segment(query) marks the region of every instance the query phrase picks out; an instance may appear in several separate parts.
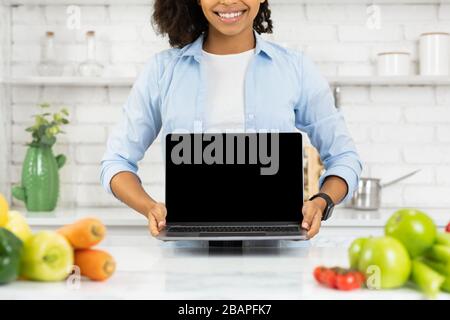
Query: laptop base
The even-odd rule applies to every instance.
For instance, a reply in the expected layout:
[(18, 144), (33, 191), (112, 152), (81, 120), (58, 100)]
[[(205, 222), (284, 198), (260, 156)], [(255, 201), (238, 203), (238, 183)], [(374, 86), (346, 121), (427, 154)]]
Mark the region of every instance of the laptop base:
[(235, 241), (208, 241), (208, 246), (211, 247), (217, 248), (230, 247), (243, 247), (243, 241), (241, 240), (237, 240)]

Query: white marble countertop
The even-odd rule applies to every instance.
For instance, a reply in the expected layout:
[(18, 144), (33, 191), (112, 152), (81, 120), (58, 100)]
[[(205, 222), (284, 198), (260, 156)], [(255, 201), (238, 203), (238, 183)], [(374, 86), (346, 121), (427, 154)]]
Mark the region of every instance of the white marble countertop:
[[(359, 290), (350, 292), (342, 292), (322, 287), (315, 282), (312, 275), (313, 268), (318, 265), (335, 266), (347, 266), (347, 247), (354, 237), (349, 234), (343, 236), (334, 236), (330, 238), (320, 235), (310, 241), (252, 242), (246, 242), (244, 248), (223, 250), (206, 248), (206, 242), (162, 242), (148, 236), (123, 236), (109, 237), (103, 245), (117, 260), (117, 272), (107, 282), (94, 282), (83, 280), (79, 283), (73, 282), (43, 283), (20, 281), (0, 287), (0, 299), (90, 299), (237, 299), (418, 299), (423, 299), (422, 294), (411, 287), (386, 291)], [(442, 293), (438, 299), (450, 299), (450, 295)]]
[[(119, 226), (123, 227), (130, 226), (145, 226), (147, 222), (141, 215), (128, 208), (58, 208), (54, 211), (49, 213), (43, 212), (27, 212), (22, 208), (14, 208), (26, 214), (28, 223), (32, 226), (60, 226), (74, 221), (80, 218), (88, 216), (94, 216), (99, 218), (108, 226)], [(339, 206), (335, 210), (331, 219), (322, 223), (324, 227), (383, 227), (387, 220), (398, 208), (385, 208), (374, 211), (360, 211)], [(440, 227), (445, 226), (450, 220), (450, 208), (419, 208), (431, 216), (435, 222)]]
[[(316, 265), (336, 266), (348, 266), (347, 249), (351, 241), (359, 236), (381, 235), (386, 221), (397, 208), (389, 208), (371, 212), (359, 211), (338, 207), (332, 219), (323, 223), (320, 234), (310, 241), (246, 242), (244, 249), (209, 249), (206, 242), (162, 242), (151, 237), (146, 229), (146, 219), (129, 209), (123, 208), (92, 208), (58, 209), (51, 213), (26, 213), (28, 223), (35, 229), (52, 229), (86, 216), (95, 216), (101, 219), (111, 231), (101, 245), (113, 255), (117, 261), (117, 273), (106, 282), (99, 283), (82, 280), (79, 289), (71, 283), (41, 283), (21, 281), (5, 286), (0, 286), (0, 299), (34, 299), (38, 297), (44, 299), (423, 299), (422, 293), (410, 288), (386, 291), (361, 290), (350, 292), (341, 292), (319, 286), (313, 278), (312, 271)], [(421, 209), (431, 216), (439, 227), (446, 225), (450, 217), (450, 209)], [(450, 299), (450, 295), (441, 294), (440, 299)]]

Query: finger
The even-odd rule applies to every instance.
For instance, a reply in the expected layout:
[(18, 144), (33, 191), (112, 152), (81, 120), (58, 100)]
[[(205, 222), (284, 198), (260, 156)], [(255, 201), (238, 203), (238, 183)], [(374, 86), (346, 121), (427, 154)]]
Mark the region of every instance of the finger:
[(166, 225), (167, 209), (164, 204), (160, 203), (160, 204), (162, 219), (160, 222), (161, 228), (164, 228)]
[(316, 235), (317, 235), (320, 229), (321, 223), (321, 214), (318, 210), (314, 216), (312, 224), (310, 229), (307, 234), (307, 237), (310, 239)]
[(165, 214), (163, 208), (160, 204), (155, 204), (150, 210), (150, 211), (153, 215), (157, 221), (161, 221), (165, 219)]
[(156, 236), (160, 233), (159, 232), (157, 228), (157, 222), (154, 216), (153, 216), (150, 212), (148, 216), (150, 224), (149, 225), (150, 231), (152, 236)]
[(166, 213), (165, 207), (159, 204), (156, 204), (156, 205), (152, 207), (149, 213), (149, 214), (153, 216), (156, 221), (155, 224), (159, 231), (165, 226), (165, 219)]
[(164, 203), (159, 203), (161, 207), (163, 212), (164, 218), (165, 219), (167, 215), (167, 209)]
[(309, 230), (311, 226), (314, 216), (315, 212), (314, 208), (307, 203), (303, 206), (302, 210), (303, 218), (302, 224), (302, 228)]

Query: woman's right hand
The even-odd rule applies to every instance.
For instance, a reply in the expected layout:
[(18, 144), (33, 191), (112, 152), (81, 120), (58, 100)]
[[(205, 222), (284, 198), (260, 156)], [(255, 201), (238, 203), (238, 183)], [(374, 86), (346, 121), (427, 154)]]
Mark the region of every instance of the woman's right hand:
[(159, 232), (163, 230), (166, 224), (167, 209), (163, 203), (155, 203), (150, 209), (148, 213), (149, 226), (150, 232), (152, 236), (156, 236), (160, 233)]

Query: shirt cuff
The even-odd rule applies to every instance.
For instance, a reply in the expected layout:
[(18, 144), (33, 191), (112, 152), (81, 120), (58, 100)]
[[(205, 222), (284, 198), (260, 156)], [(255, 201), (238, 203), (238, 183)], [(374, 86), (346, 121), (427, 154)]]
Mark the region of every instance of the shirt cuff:
[(343, 165), (340, 165), (329, 168), (319, 179), (319, 189), (321, 189), (325, 179), (330, 176), (337, 176), (341, 178), (346, 182), (348, 190), (346, 196), (338, 203), (335, 205), (345, 202), (349, 201), (353, 196), (353, 194), (358, 184), (359, 177), (357, 173), (350, 167)]
[(138, 177), (139, 181), (141, 182), (140, 178), (137, 175), (137, 170), (133, 167), (122, 163), (120, 164), (111, 164), (107, 166), (104, 166), (101, 173), (101, 183), (103, 187), (108, 193), (113, 195), (114, 196), (115, 196), (113, 192), (112, 191), (110, 183), (113, 177), (120, 172), (130, 172), (134, 174)]

